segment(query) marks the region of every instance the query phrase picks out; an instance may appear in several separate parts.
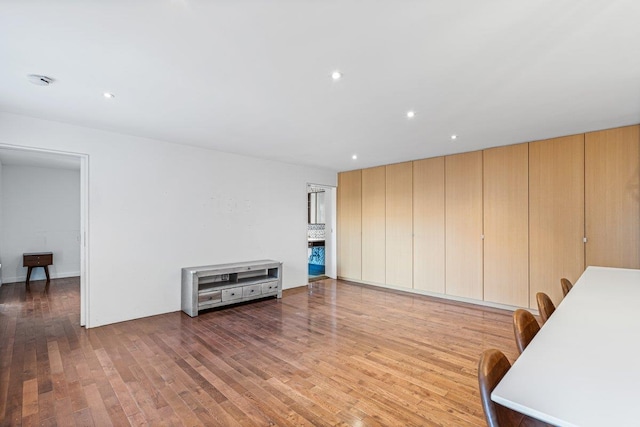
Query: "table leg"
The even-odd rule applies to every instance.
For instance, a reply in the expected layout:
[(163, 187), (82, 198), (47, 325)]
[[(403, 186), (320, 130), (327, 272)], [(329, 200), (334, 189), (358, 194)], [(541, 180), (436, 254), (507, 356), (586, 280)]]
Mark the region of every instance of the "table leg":
[(45, 264), (44, 269), (46, 276), (46, 281), (47, 285), (48, 285), (50, 281), (50, 277), (49, 273), (48, 266), (46, 266)]
[(30, 285), (30, 278), (32, 270), (32, 267), (30, 266), (29, 265), (28, 269), (26, 281), (26, 288), (28, 289)]

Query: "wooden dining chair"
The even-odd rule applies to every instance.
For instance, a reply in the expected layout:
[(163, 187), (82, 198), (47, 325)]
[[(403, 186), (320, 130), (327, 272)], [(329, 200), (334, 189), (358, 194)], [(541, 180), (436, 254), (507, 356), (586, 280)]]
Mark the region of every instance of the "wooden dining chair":
[(534, 316), (529, 311), (522, 309), (518, 309), (513, 313), (514, 333), (517, 347), (520, 354), (522, 353), (541, 328), (540, 327)]
[(523, 426), (538, 427), (549, 426), (547, 424), (518, 412), (505, 407), (491, 400), (491, 394), (493, 390), (512, 366), (504, 354), (500, 351), (496, 349), (490, 349), (483, 352), (480, 358), (478, 366), (478, 378), (481, 401), (487, 424), (490, 427), (502, 427)]
[(555, 310), (555, 306), (550, 298), (545, 292), (539, 292), (536, 294), (536, 298), (539, 312), (543, 322), (543, 324), (548, 320)]
[(566, 297), (569, 292), (572, 288), (573, 286), (571, 282), (567, 279), (566, 278), (562, 278), (560, 279), (563, 295), (564, 296)]

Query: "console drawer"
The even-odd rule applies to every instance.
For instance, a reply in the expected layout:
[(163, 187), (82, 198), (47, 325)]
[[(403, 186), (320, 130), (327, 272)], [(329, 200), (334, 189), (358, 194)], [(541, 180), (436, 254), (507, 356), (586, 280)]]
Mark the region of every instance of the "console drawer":
[(243, 295), (243, 291), (242, 287), (238, 287), (234, 288), (231, 288), (222, 290), (222, 301), (230, 301), (238, 299), (241, 299)]
[(274, 282), (270, 282), (264, 283), (262, 285), (262, 293), (265, 294), (273, 293), (278, 291), (278, 281), (272, 281)]
[(261, 294), (261, 284), (255, 284), (257, 285), (252, 285), (243, 287), (243, 297), (249, 297), (256, 296)]
[(200, 293), (198, 295), (198, 303), (199, 305), (211, 303), (221, 302), (222, 300), (222, 291), (220, 290), (214, 290), (212, 291)]

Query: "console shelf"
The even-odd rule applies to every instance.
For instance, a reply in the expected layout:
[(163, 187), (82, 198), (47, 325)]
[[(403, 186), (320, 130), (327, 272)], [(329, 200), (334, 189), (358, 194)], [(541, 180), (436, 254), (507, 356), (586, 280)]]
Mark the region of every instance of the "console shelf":
[(198, 316), (198, 311), (202, 310), (272, 296), (282, 298), (282, 262), (270, 260), (260, 260), (245, 262), (182, 268), (182, 311), (192, 317)]

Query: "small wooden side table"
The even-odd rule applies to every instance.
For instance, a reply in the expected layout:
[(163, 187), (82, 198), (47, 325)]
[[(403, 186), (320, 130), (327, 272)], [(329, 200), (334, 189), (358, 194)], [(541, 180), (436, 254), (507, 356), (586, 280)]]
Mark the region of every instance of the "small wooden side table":
[(30, 284), (30, 279), (31, 273), (34, 267), (43, 267), (46, 275), (46, 285), (48, 286), (50, 282), (50, 277), (49, 273), (48, 266), (53, 264), (53, 252), (38, 252), (36, 253), (23, 253), (23, 267), (28, 267), (26, 282), (26, 287), (28, 288)]

